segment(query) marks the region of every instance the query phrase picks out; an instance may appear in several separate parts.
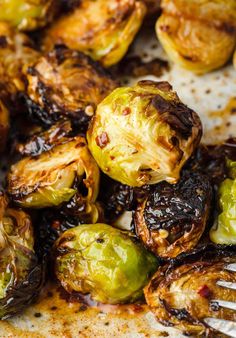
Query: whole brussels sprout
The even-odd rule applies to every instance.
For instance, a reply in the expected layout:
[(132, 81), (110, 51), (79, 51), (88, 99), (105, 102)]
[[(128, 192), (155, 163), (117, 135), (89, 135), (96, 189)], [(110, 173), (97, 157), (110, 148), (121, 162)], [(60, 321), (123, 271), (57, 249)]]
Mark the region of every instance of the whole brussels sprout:
[(229, 308), (218, 306), (217, 299), (234, 302), (236, 301), (236, 293), (234, 289), (221, 287), (216, 282), (220, 280), (236, 283), (236, 273), (229, 271), (224, 268), (230, 263), (236, 264), (236, 246), (225, 246), (219, 247), (210, 245), (194, 251), (187, 255), (183, 255), (170, 263), (159, 268), (149, 284), (144, 290), (146, 300), (148, 305), (158, 321), (163, 325), (177, 328), (187, 335), (193, 337), (224, 337), (207, 325), (205, 318), (215, 318), (234, 321), (236, 320), (236, 313)]
[(174, 62), (181, 65), (181, 66), (198, 74), (202, 74), (220, 67), (226, 63), (233, 53), (236, 41), (235, 31), (236, 7), (234, 0), (225, 2), (224, 0), (212, 0), (198, 1), (178, 0), (174, 1), (166, 0), (162, 2), (163, 12), (156, 25), (157, 36), (169, 57)]
[(81, 225), (77, 227), (66, 231), (57, 241), (55, 245), (56, 263), (55, 267), (56, 275), (64, 288), (69, 292), (77, 291), (83, 293), (90, 293), (93, 299), (99, 302), (113, 304), (129, 302), (134, 302), (142, 296), (142, 290), (157, 267), (157, 261), (155, 257), (136, 242), (129, 233), (121, 231), (108, 225), (107, 224), (91, 224)]
[(40, 27), (45, 26), (52, 18), (57, 8), (56, 3), (58, 2), (55, 0), (1, 0), (0, 5), (0, 21), (6, 21), (21, 30), (33, 30)]
[(129, 46), (133, 40), (141, 25), (146, 12), (146, 8), (143, 2), (138, 0), (88, 0), (80, 2), (73, 12), (61, 17), (46, 31), (43, 43), (44, 49), (51, 50), (55, 44), (63, 44), (73, 49), (81, 51), (91, 56), (94, 60), (98, 60), (106, 67), (110, 66), (120, 61), (127, 51)]
[(8, 178), (8, 192), (14, 202), (22, 206), (30, 208), (41, 208), (61, 205), (64, 202), (70, 201), (72, 197), (76, 198), (78, 211), (90, 213), (92, 211), (96, 214), (96, 208), (94, 204), (98, 195), (99, 183), (99, 170), (87, 147), (86, 141), (82, 136), (68, 138), (48, 151), (42, 153), (38, 156), (24, 158), (12, 166)]
[(97, 63), (92, 60), (87, 56), (77, 51), (68, 49), (63, 46), (57, 46), (53, 51), (37, 60), (27, 71), (27, 78), (28, 82), (27, 91), (27, 102), (30, 113), (40, 121), (47, 125), (53, 124), (60, 117), (64, 117), (71, 118), (72, 122), (82, 131), (86, 131), (89, 122), (95, 111), (97, 104), (101, 102), (104, 97), (117, 87), (117, 83), (111, 77), (110, 73), (106, 71)]
[(31, 303), (38, 294), (42, 285), (44, 278), (43, 267), (39, 262), (34, 250), (34, 243), (33, 230), (30, 217), (23, 210), (12, 209), (7, 207), (8, 202), (5, 196), (1, 192), (0, 199), (0, 319), (4, 319), (22, 310), (27, 305)]
[(175, 185), (171, 185), (165, 181), (151, 187), (150, 191), (144, 199), (139, 203), (134, 215), (134, 224), (136, 233), (140, 238), (146, 247), (159, 256), (166, 259), (170, 258), (174, 258), (183, 252), (187, 252), (194, 248), (198, 243), (206, 227), (210, 212), (212, 200), (212, 188), (208, 177), (200, 173), (191, 171), (184, 171), (179, 182)]
[(221, 244), (236, 244), (236, 162), (232, 161), (228, 161), (229, 171), (231, 178), (226, 178), (220, 185), (218, 194), (219, 196), (219, 207), (221, 211), (215, 224), (212, 228), (210, 232), (210, 238), (214, 243)]
[(165, 180), (170, 183), (174, 183), (178, 181), (181, 169), (200, 141), (202, 130), (201, 122), (197, 114), (182, 103), (170, 85), (165, 82), (142, 81), (130, 88), (126, 87), (116, 89), (99, 104), (94, 118), (87, 133), (89, 148), (102, 171), (112, 178), (124, 184), (132, 186), (141, 186), (147, 184), (153, 184)]

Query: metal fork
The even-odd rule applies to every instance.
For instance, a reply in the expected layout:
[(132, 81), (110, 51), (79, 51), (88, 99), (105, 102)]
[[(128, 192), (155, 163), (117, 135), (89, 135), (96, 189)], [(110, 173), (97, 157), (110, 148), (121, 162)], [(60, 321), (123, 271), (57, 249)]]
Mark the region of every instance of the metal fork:
[[(207, 325), (220, 332), (231, 337), (235, 337), (236, 338), (236, 322), (233, 321), (214, 318), (205, 318), (204, 321)], [(229, 309), (236, 310), (236, 304), (235, 302), (225, 301), (217, 299), (212, 299), (211, 303), (220, 307), (226, 308)], [(224, 281), (225, 280), (220, 280), (216, 282), (216, 284), (224, 288), (233, 289), (231, 290), (236, 290), (236, 283)], [(224, 267), (224, 269), (229, 271), (236, 272), (236, 264), (229, 264)]]

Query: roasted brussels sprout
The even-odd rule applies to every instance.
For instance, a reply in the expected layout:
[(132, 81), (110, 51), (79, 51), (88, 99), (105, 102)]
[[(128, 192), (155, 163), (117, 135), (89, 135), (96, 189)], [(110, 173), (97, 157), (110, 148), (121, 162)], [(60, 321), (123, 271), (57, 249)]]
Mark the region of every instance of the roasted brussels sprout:
[(165, 180), (170, 183), (174, 183), (178, 181), (181, 168), (200, 141), (202, 130), (200, 119), (196, 113), (183, 104), (167, 82), (142, 81), (131, 88), (126, 87), (116, 89), (98, 105), (96, 114), (87, 133), (88, 144), (91, 151), (102, 171), (112, 178), (124, 184), (132, 186), (141, 186), (147, 184), (153, 184)]
[(25, 91), (25, 81), (23, 73), (23, 68), (35, 61), (39, 57), (39, 53), (34, 49), (31, 41), (28, 36), (22, 33), (17, 32), (6, 23), (0, 21), (0, 76), (1, 82), (4, 82), (5, 89), (9, 92), (13, 98), (14, 103), (15, 96), (18, 91)]
[(9, 115), (9, 111), (5, 103), (5, 95), (2, 95), (1, 83), (0, 86), (0, 92), (1, 90), (0, 99), (0, 154), (5, 148), (5, 146), (8, 135), (9, 128), (10, 126)]
[(179, 182), (174, 185), (164, 182), (158, 184), (152, 187), (148, 195), (138, 206), (134, 214), (134, 222), (136, 234), (138, 235), (148, 249), (163, 258), (173, 258), (182, 253), (189, 251), (196, 246), (205, 229), (208, 218), (212, 200), (212, 190), (211, 185), (207, 177), (197, 172), (184, 172)]
[(64, 44), (73, 49), (81, 51), (89, 55), (95, 60), (99, 60), (103, 65), (107, 67), (117, 63), (124, 56), (140, 27), (146, 12), (146, 7), (142, 1), (134, 0), (86, 0), (81, 3), (74, 11), (61, 18), (52, 25), (46, 32), (43, 43), (44, 49), (49, 50), (56, 44)]
[(6, 205), (8, 204), (6, 197), (1, 192), (0, 199), (0, 319), (4, 319), (20, 311), (26, 306), (32, 302), (38, 294), (42, 285), (44, 275), (42, 266), (39, 262), (34, 250), (34, 245), (33, 230), (30, 217), (24, 211), (10, 208)]
[(213, 0), (199, 1), (178, 0), (174, 1), (166, 0), (162, 2), (163, 13), (157, 22), (156, 27), (157, 34), (160, 41), (168, 55), (174, 62), (198, 74), (202, 74), (220, 67), (226, 63), (232, 54), (235, 46), (236, 38), (235, 32), (236, 28), (235, 22), (236, 16), (236, 8), (235, 1), (227, 1), (227, 3), (223, 0), (217, 1)]
[(218, 299), (236, 302), (236, 292), (229, 288), (223, 288), (215, 283), (220, 280), (228, 282), (236, 282), (236, 273), (225, 270), (228, 263), (236, 263), (236, 250), (235, 246), (218, 248), (213, 246), (209, 246), (199, 250), (188, 255), (184, 255), (173, 263), (159, 268), (149, 284), (144, 290), (147, 303), (159, 322), (166, 326), (174, 326), (182, 330), (185, 334), (190, 335), (195, 337), (206, 336), (207, 333), (213, 337), (219, 337), (214, 330), (209, 327), (204, 321), (205, 318), (217, 318), (236, 321), (236, 312), (232, 310), (220, 307), (215, 300)]
[[(77, 211), (89, 213), (93, 210), (93, 215), (97, 213), (94, 203), (98, 194), (99, 180), (99, 170), (87, 147), (85, 138), (78, 136), (73, 138), (69, 138), (56, 146), (49, 151), (43, 152), (40, 156), (24, 158), (12, 166), (8, 178), (8, 192), (14, 202), (24, 207), (33, 208), (40, 208), (58, 206), (65, 202), (71, 201), (72, 197), (76, 199), (76, 205)], [(96, 223), (97, 215), (94, 219)]]
[(53, 0), (1, 0), (0, 7), (0, 20), (5, 21), (16, 27), (21, 30), (33, 30), (40, 27), (45, 26), (52, 19), (57, 7), (56, 5), (57, 1)]
[(69, 292), (77, 291), (83, 293), (90, 293), (93, 299), (99, 302), (113, 304), (129, 302), (134, 302), (142, 296), (142, 290), (157, 267), (157, 261), (155, 257), (136, 242), (129, 233), (123, 232), (104, 223), (82, 225), (67, 231), (59, 238), (55, 245), (56, 263), (55, 267), (56, 275), (64, 288)]
[(102, 69), (102, 67), (80, 52), (68, 49), (63, 46), (59, 46), (45, 56), (43, 56), (33, 65), (28, 70), (27, 78), (28, 80), (28, 86), (27, 91), (28, 97), (27, 101), (29, 109), (32, 115), (41, 121), (46, 124), (50, 124), (58, 120), (59, 117), (64, 116), (71, 118), (75, 125), (77, 123), (81, 131), (86, 130), (89, 121), (94, 113), (97, 104), (117, 86), (116, 82), (112, 79), (109, 73)]
[(215, 225), (212, 228), (210, 232), (210, 238), (214, 243), (221, 244), (236, 244), (236, 162), (228, 160), (229, 173), (231, 178), (226, 178), (221, 184), (219, 188), (219, 208), (221, 209), (221, 213), (219, 215)]

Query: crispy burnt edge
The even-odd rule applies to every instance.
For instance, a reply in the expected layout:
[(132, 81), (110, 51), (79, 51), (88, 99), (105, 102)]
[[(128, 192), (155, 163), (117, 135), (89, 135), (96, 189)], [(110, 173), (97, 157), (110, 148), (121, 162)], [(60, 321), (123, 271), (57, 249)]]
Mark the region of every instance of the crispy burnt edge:
[[(184, 265), (191, 264), (194, 268), (194, 263), (200, 263), (205, 261), (209, 264), (220, 259), (230, 257), (230, 258), (235, 257), (236, 259), (236, 245), (219, 245), (211, 243), (207, 243), (200, 245), (189, 253), (184, 253), (180, 254), (177, 258), (170, 260), (167, 264), (160, 267), (151, 280), (149, 284), (145, 287), (144, 292), (147, 303), (148, 293), (153, 292), (157, 289), (160, 283), (177, 268)], [(195, 320), (189, 313), (186, 309), (173, 309), (169, 307), (166, 302), (159, 299), (161, 304), (166, 312), (175, 317), (179, 321), (184, 320), (192, 324), (200, 325), (207, 330), (206, 336), (211, 337), (215, 337), (211, 334), (218, 332), (202, 321), (197, 319)], [(176, 325), (172, 322), (159, 319), (157, 320), (165, 326), (173, 327)], [(149, 305), (149, 306), (152, 311), (152, 306)], [(184, 332), (188, 336), (188, 332)]]
[[(60, 106), (56, 102), (51, 99), (51, 87), (46, 86), (42, 81), (38, 81), (38, 85), (37, 90), (39, 96), (43, 103), (43, 108), (36, 102), (30, 98), (28, 94), (24, 94), (24, 98), (30, 118), (37, 123), (40, 123), (45, 126), (50, 126), (52, 125), (61, 118), (65, 117), (71, 119), (72, 127), (80, 132), (85, 133), (87, 130), (90, 121), (92, 117), (86, 114), (85, 109), (80, 108), (75, 111), (66, 111), (66, 109)], [(95, 61), (88, 56), (81, 52), (67, 48), (67, 46), (60, 44), (56, 44), (53, 50), (44, 56), (50, 59), (55, 57), (55, 58), (59, 66), (66, 58), (65, 53), (70, 51), (76, 54), (79, 58), (84, 59), (86, 63), (98, 73), (101, 77), (110, 79), (108, 80), (116, 82), (109, 71), (103, 68), (99, 62)], [(39, 72), (35, 69), (36, 63), (28, 68), (27, 72), (31, 76), (37, 76)]]
[[(208, 221), (211, 214), (213, 195), (212, 186), (207, 176), (197, 171), (192, 173), (189, 171), (184, 170), (180, 180), (177, 184), (173, 185), (166, 182), (162, 182), (156, 185), (152, 186), (150, 190), (144, 194), (137, 205), (136, 209), (133, 213), (133, 218), (132, 222), (133, 226), (133, 230), (137, 236), (147, 248), (162, 259), (166, 260), (174, 258), (183, 252), (187, 252), (196, 247), (199, 241), (206, 230)], [(174, 208), (180, 211), (174, 216), (167, 213), (167, 219), (163, 221), (163, 214), (162, 219), (158, 220), (155, 212), (145, 210), (148, 202), (150, 208), (154, 202), (155, 193), (159, 191), (159, 198), (157, 202), (160, 207), (164, 205), (161, 197), (165, 198), (166, 207), (168, 208), (168, 203), (172, 204), (172, 194), (166, 197), (166, 199), (162, 192), (167, 188), (167, 193), (175, 190), (177, 194), (177, 199), (181, 191), (188, 188), (189, 183), (196, 183), (191, 187), (196, 188), (200, 180), (202, 184), (201, 186), (205, 193), (205, 197), (199, 204), (197, 209), (202, 214), (192, 220), (192, 217), (196, 207), (191, 205), (190, 216), (177, 207), (178, 202), (175, 202)], [(157, 230), (171, 231), (167, 238), (162, 238), (160, 234), (156, 235)], [(170, 221), (171, 217), (175, 217), (178, 216), (176, 222)], [(169, 236), (177, 237), (172, 241), (168, 240)], [(176, 236), (175, 229), (180, 231), (180, 236)], [(154, 219), (154, 222), (149, 222), (150, 218), (150, 213)], [(185, 207), (188, 208), (190, 207), (185, 199)], [(181, 225), (181, 217), (184, 221), (183, 228)], [(187, 195), (191, 195), (191, 190), (190, 188)], [(183, 198), (179, 203), (182, 207)], [(159, 245), (163, 247), (162, 251)], [(192, 202), (196, 202), (196, 198)], [(156, 241), (156, 237), (158, 237), (158, 241)], [(185, 224), (186, 220), (189, 223)], [(186, 185), (186, 179), (188, 184)], [(174, 212), (177, 210), (171, 210)], [(154, 236), (152, 233), (154, 230)]]

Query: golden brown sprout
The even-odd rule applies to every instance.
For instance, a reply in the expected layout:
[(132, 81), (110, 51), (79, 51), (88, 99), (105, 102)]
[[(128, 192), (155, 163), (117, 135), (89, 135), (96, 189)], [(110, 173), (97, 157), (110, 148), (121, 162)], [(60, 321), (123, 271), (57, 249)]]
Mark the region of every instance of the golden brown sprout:
[(145, 199), (139, 203), (134, 215), (134, 223), (136, 233), (147, 248), (157, 255), (163, 258), (174, 258), (184, 252), (188, 252), (197, 245), (206, 227), (211, 206), (212, 200), (212, 190), (211, 185), (207, 177), (199, 173), (185, 171), (180, 180), (176, 185), (171, 185), (165, 182), (156, 185), (151, 187), (150, 191)]
[(30, 64), (38, 58), (39, 54), (37, 51), (32, 48), (32, 44), (30, 39), (25, 34), (17, 32), (6, 23), (0, 21), (0, 79), (4, 80), (4, 85), (6, 89), (10, 94), (15, 95), (19, 91), (25, 91), (25, 86), (23, 72), (23, 68)]
[(235, 28), (236, 6), (234, 1), (229, 1), (226, 5), (225, 1), (201, 1), (201, 5), (198, 1), (187, 1), (182, 0), (172, 1), (167, 0), (162, 3), (163, 13), (157, 22), (156, 29), (158, 37), (165, 50), (172, 61), (179, 64), (183, 67), (198, 74), (202, 74), (220, 67), (226, 63), (232, 54), (236, 40)]
[(236, 273), (225, 269), (228, 263), (236, 263), (236, 246), (226, 246), (218, 247), (210, 246), (184, 256), (172, 263), (159, 268), (149, 284), (144, 290), (145, 296), (147, 303), (159, 322), (166, 326), (176, 327), (184, 333), (193, 337), (207, 337), (224, 337), (219, 335), (205, 323), (204, 318), (216, 318), (236, 321), (236, 311), (221, 307), (214, 300), (219, 299), (223, 301), (236, 302), (236, 291), (229, 288), (222, 287), (216, 283), (219, 279), (228, 282), (236, 282)]
[(89, 0), (82, 1), (81, 5), (72, 12), (61, 18), (53, 24), (46, 33), (43, 43), (44, 49), (49, 50), (56, 44), (65, 44), (70, 48), (78, 50), (90, 55), (93, 59), (98, 60), (107, 67), (118, 62), (126, 53), (130, 44), (133, 40), (141, 25), (146, 12), (146, 8), (143, 2), (135, 0)]
[(21, 30), (33, 30), (40, 27), (45, 26), (53, 17), (57, 9), (57, 1), (55, 0), (1, 0), (0, 5), (0, 20), (5, 21)]
[(92, 60), (87, 56), (80, 52), (68, 49), (62, 46), (58, 46), (53, 51), (42, 57), (28, 69), (27, 75), (28, 83), (27, 93), (29, 97), (28, 102), (28, 106), (33, 116), (35, 116), (45, 124), (50, 124), (57, 120), (60, 116), (67, 116), (73, 120), (73, 122), (79, 125), (80, 129), (86, 130), (89, 121), (94, 113), (97, 104), (115, 88), (117, 84), (111, 77), (109, 73), (103, 69), (100, 65)]

